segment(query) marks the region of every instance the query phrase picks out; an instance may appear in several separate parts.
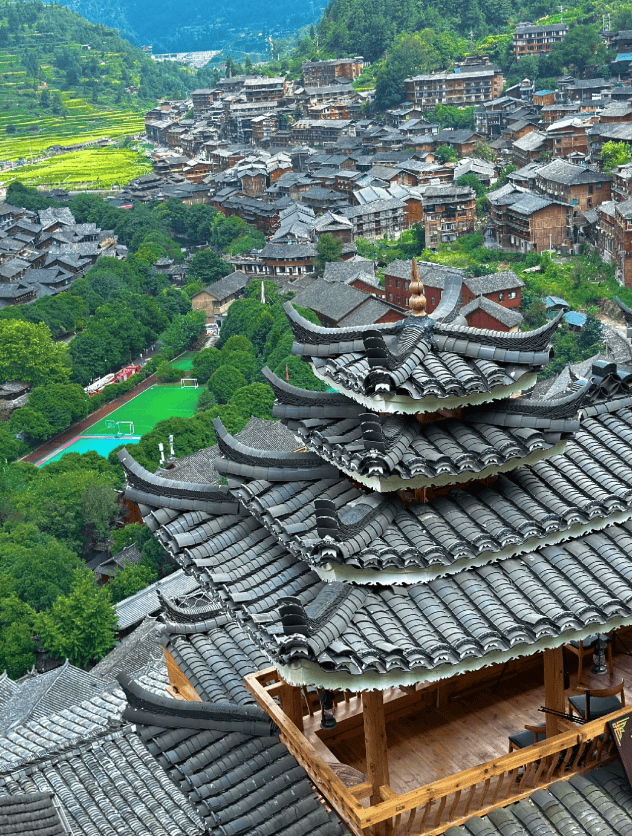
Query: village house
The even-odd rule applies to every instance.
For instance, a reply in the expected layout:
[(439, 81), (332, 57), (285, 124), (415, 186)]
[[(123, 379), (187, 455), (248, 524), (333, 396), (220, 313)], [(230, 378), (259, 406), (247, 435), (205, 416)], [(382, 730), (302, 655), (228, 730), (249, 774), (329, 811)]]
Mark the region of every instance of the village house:
[(516, 308), (509, 308), (490, 300), (484, 296), (478, 296), (460, 309), (460, 315), (464, 317), (469, 327), (498, 331), (518, 332), (523, 320), (522, 314)]
[(500, 189), (488, 194), (490, 209), (490, 220), (487, 232), (486, 245), (496, 246), (501, 249), (516, 250), (523, 252), (540, 252), (564, 246), (570, 246), (573, 241), (573, 207), (561, 201), (516, 188), (508, 184)]
[(362, 236), (373, 240), (388, 235), (398, 237), (405, 228), (406, 219), (405, 214), (406, 207), (403, 201), (393, 196), (386, 199), (380, 199), (357, 206), (343, 208), (340, 213), (352, 222), (354, 237)]
[(568, 31), (568, 27), (563, 23), (557, 24), (535, 25), (528, 22), (522, 22), (517, 25), (513, 35), (513, 44), (514, 58), (518, 60), (526, 55), (544, 54), (550, 52), (555, 44), (563, 41)]
[(207, 317), (207, 322), (214, 322), (216, 316), (220, 316), (226, 313), (230, 306), (241, 294), (248, 283), (249, 278), (242, 270), (235, 270), (223, 278), (209, 285), (194, 295), (191, 300), (193, 310), (203, 310)]
[(620, 284), (626, 287), (632, 287), (632, 198), (614, 205), (614, 235), (613, 246), (615, 270), (615, 277)]
[(471, 187), (455, 185), (431, 186), (427, 187), (424, 193), (422, 202), (423, 208), (423, 220), (427, 247), (436, 248), (438, 244), (452, 241), (461, 236), (473, 231), (476, 214), (476, 193)]
[(536, 170), (535, 188), (540, 193), (573, 206), (575, 216), (597, 206), (602, 202), (610, 200), (612, 179), (610, 175), (590, 169), (584, 166), (574, 165), (562, 159), (555, 159)]
[(309, 87), (329, 86), (341, 80), (351, 83), (361, 74), (364, 66), (364, 60), (362, 56), (321, 61), (303, 61), (302, 66), (302, 74), (304, 86)]
[(592, 223), (587, 224), (586, 232), (586, 236), (594, 247), (596, 247), (602, 260), (607, 263), (613, 263), (614, 254), (615, 201), (611, 200), (600, 204), (594, 211), (595, 215), (594, 224), (588, 212), (586, 214), (587, 220)]
[[(462, 302), (465, 306), (480, 297), (485, 297), (488, 301), (519, 312), (521, 304), (521, 290), (523, 283), (512, 270), (478, 277), (463, 277), (462, 270), (428, 262), (418, 261), (418, 273), (424, 284), (426, 300), (426, 309), (430, 315), (441, 303), (446, 281), (456, 272), (462, 279), (461, 296)], [(384, 268), (385, 289), (387, 301), (406, 307), (410, 296), (409, 288), (412, 272), (412, 262), (396, 259)]]
[(357, 256), (349, 261), (326, 263), (323, 278), (326, 282), (336, 282), (346, 284), (364, 292), (378, 297), (382, 299), (386, 299), (386, 292), (380, 285), (379, 277), (375, 276), (373, 262)]
[(438, 73), (414, 76), (405, 80), (406, 100), (419, 105), (424, 109), (430, 109), (439, 104), (464, 107), (488, 101), (501, 95), (504, 81), (502, 71), (496, 66), (487, 63), (476, 66), (456, 67), (453, 73)]
[(382, 322), (394, 322), (405, 318), (406, 312), (394, 305), (390, 305), (382, 299), (368, 295), (366, 291), (341, 281), (335, 281), (318, 278), (308, 287), (300, 291), (295, 298), (295, 304), (314, 310), (324, 327), (337, 327), (341, 325), (348, 327), (354, 327)]

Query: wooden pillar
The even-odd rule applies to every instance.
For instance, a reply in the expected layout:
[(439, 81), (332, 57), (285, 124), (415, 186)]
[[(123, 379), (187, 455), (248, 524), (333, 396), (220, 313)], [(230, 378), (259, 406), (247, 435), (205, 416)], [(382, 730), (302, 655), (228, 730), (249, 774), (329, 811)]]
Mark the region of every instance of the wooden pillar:
[[(566, 711), (565, 704), (563, 658), (562, 647), (544, 651), (543, 655), (544, 663), (544, 673), (545, 707), (561, 712)], [(558, 718), (554, 715), (546, 714), (546, 732), (547, 738), (560, 733)]]
[[(379, 788), (390, 785), (387, 743), (383, 699), (383, 691), (377, 690), (362, 692), (365, 744), (366, 750), (367, 776), (372, 785), (372, 792), (370, 798), (371, 806), (379, 803), (384, 799)], [(373, 826), (373, 830), (376, 836), (388, 836), (392, 831), (392, 819)]]
[(304, 730), (303, 721), (303, 709), (301, 689), (284, 682), (279, 694), (281, 708), (286, 715), (294, 724), (301, 733)]

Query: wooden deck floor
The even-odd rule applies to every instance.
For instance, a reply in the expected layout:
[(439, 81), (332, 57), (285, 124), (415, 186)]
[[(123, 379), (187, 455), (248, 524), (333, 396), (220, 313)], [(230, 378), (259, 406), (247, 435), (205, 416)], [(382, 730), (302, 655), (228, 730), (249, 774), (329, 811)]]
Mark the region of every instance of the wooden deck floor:
[[(498, 680), (498, 674), (485, 686), (458, 693), (437, 708), (434, 694), (431, 706), (418, 705), (397, 718), (387, 720), (387, 736), (389, 751), (390, 785), (397, 793), (403, 793), (508, 753), (508, 735), (523, 729), (524, 725), (545, 723), (545, 715), (537, 710), (544, 704), (543, 669), (541, 657), (536, 657), (530, 668), (507, 673)], [(344, 731), (337, 740), (319, 740), (314, 733), (319, 728), (320, 714), (305, 719), (305, 731), (327, 761), (337, 760), (366, 773), (363, 731), (361, 725)], [(591, 660), (587, 657), (582, 687), (576, 688), (576, 657), (569, 656), (568, 663), (571, 686), (565, 695), (582, 694), (586, 687), (603, 688), (623, 679), (626, 686), (626, 704), (632, 705), (632, 635), (628, 632), (622, 642), (618, 640), (613, 680), (608, 675), (596, 676), (590, 673)], [(335, 714), (338, 722), (357, 715), (362, 710), (359, 698), (351, 696), (349, 703), (340, 703)], [(401, 691), (395, 689), (384, 696), (387, 702), (403, 696)], [(333, 757), (323, 747), (324, 742)]]

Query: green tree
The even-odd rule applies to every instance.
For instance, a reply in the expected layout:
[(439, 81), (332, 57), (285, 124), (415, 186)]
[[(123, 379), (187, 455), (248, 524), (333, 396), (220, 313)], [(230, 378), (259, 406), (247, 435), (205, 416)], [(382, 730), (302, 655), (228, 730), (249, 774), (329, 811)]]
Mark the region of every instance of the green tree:
[(18, 320), (0, 319), (0, 382), (15, 380), (21, 380), (36, 384), (68, 381), (70, 373), (68, 353), (65, 345), (56, 343), (52, 340), (50, 329), (43, 323), (35, 324)]
[(454, 162), (458, 160), (458, 155), (455, 148), (449, 145), (441, 145), (434, 151), (434, 155), (441, 163)]
[(117, 510), (115, 490), (110, 476), (90, 470), (78, 469), (60, 473), (49, 465), (41, 470), (33, 467), (34, 474), (28, 471), (29, 482), (13, 494), (12, 502), (20, 519), (33, 523), (42, 531), (55, 537), (76, 552), (89, 543), (92, 537), (103, 534), (108, 521), (113, 517)]
[(598, 67), (606, 62), (606, 48), (595, 27), (588, 25), (576, 25), (569, 31), (564, 40), (555, 45), (550, 55), (549, 60), (555, 72), (560, 72), (564, 67), (575, 70), (581, 78), (588, 67)]
[(17, 679), (36, 664), (35, 645), (33, 640), (35, 613), (32, 608), (18, 597), (13, 588), (10, 576), (0, 577), (0, 667), (7, 672), (10, 678)]
[(481, 140), (480, 140), (475, 143), (472, 153), (472, 157), (491, 162), (495, 159), (495, 154), (488, 144)]
[(253, 353), (244, 351), (237, 351), (227, 352), (225, 347), (222, 353), (222, 364), (230, 366), (238, 370), (245, 378), (248, 383), (252, 382), (254, 377), (258, 370), (256, 360)]
[(163, 361), (158, 366), (155, 373), (157, 378), (164, 383), (169, 383), (180, 379), (182, 375), (182, 371), (173, 366), (172, 364), (167, 361)]
[(13, 412), (8, 423), (10, 430), (17, 434), (19, 433), (35, 441), (44, 441), (52, 437), (54, 433), (49, 422), (43, 414), (27, 405)]
[(113, 605), (135, 594), (153, 583), (157, 580), (157, 573), (150, 566), (144, 565), (142, 562), (128, 566), (121, 570), (116, 572), (113, 578), (108, 585)]
[(233, 394), (239, 389), (247, 385), (247, 381), (243, 374), (235, 368), (229, 365), (222, 365), (211, 377), (208, 385), (210, 390), (215, 396), (220, 404), (228, 402)]
[(457, 180), (457, 185), (468, 186), (473, 189), (476, 193), (477, 198), (483, 196), (485, 193), (485, 188), (477, 176), (472, 172), (460, 176)]
[(205, 249), (195, 253), (192, 258), (187, 273), (187, 279), (199, 282), (203, 285), (208, 285), (222, 278), (230, 272), (230, 267), (213, 249)]
[(411, 34), (401, 33), (388, 51), (382, 67), (377, 71), (375, 105), (379, 111), (392, 107), (405, 99), (404, 79), (416, 73), (430, 72), (439, 68), (443, 62), (442, 47), (439, 43), (440, 39), (431, 28), (425, 28)]
[(268, 305), (276, 305), (279, 301), (279, 294), (278, 285), (271, 279), (263, 280), (251, 280), (244, 290), (244, 297), (257, 300), (261, 299), (261, 285), (263, 282), (265, 302)]
[(69, 383), (63, 384), (59, 383), (36, 387), (31, 394), (28, 403), (28, 408), (33, 409), (40, 413), (49, 423), (53, 434), (57, 434), (75, 422), (87, 417), (90, 400), (80, 385)]
[(206, 411), (217, 405), (217, 400), (214, 394), (206, 388), (202, 390), (195, 407), (196, 413)]
[(116, 555), (124, 548), (135, 543), (140, 535), (143, 527), (141, 523), (131, 523), (121, 528), (115, 529), (111, 534), (112, 541), (111, 552)]
[(318, 262), (319, 271), (324, 272), (325, 264), (329, 262), (337, 262), (341, 261), (343, 246), (342, 238), (334, 237), (330, 232), (320, 236), (317, 244)]
[(196, 378), (199, 383), (206, 383), (211, 376), (219, 367), (222, 361), (222, 354), (216, 347), (209, 347), (198, 352), (194, 355), (192, 363), (192, 377)]
[(83, 565), (76, 555), (56, 538), (44, 535), (32, 524), (19, 524), (10, 532), (0, 532), (0, 574), (12, 576), (15, 591), (22, 601), (37, 610), (47, 609), (59, 595), (69, 593), (74, 574)]
[(221, 351), (222, 357), (233, 352), (246, 352), (255, 355), (255, 350), (253, 345), (249, 339), (243, 335), (238, 334), (230, 337), (223, 344)]
[(621, 165), (625, 165), (630, 162), (631, 156), (630, 146), (627, 142), (621, 141), (608, 141), (603, 144), (601, 154), (601, 159), (602, 167), (605, 172), (609, 172)]
[(115, 632), (117, 624), (116, 610), (111, 601), (107, 587), (98, 589), (94, 574), (88, 570), (82, 570), (76, 573), (70, 593), (66, 596), (57, 597), (49, 611), (36, 615), (35, 624), (42, 646), (50, 655), (60, 658), (67, 658), (74, 665), (83, 667), (104, 657), (115, 644)]
[(259, 383), (253, 383), (236, 391), (229, 400), (228, 405), (232, 407), (245, 416), (247, 422), (251, 416), (267, 419), (272, 419), (272, 409), (275, 398), (273, 391), (267, 384)]

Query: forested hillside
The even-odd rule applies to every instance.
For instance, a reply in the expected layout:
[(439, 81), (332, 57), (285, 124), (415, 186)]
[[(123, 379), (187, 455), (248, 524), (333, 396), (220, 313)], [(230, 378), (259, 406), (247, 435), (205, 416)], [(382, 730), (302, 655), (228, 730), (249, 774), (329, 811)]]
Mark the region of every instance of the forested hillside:
[(296, 35), (301, 27), (317, 21), (325, 4), (323, 0), (312, 0), (306, 3), (299, 3), (294, 0), (283, 0), (273, 3), (261, 3), (256, 0), (233, 0), (220, 4), (210, 4), (197, 0), (185, 0), (179, 3), (150, 4), (145, 0), (110, 0), (106, 3), (96, 0), (64, 0), (64, 4), (91, 20), (115, 27), (138, 44), (151, 44), (155, 53), (181, 51), (223, 49), (240, 58), (246, 52), (268, 55), (267, 37), (277, 38)]
[(512, 33), (517, 21), (548, 23), (560, 21), (559, 6), (545, 0), (391, 0), (329, 0), (317, 30), (301, 40), (293, 57), (278, 65), (279, 70), (300, 73), (300, 60), (361, 54), (371, 64), (358, 82), (359, 86), (376, 86), (375, 106), (378, 111), (395, 105), (404, 100), (404, 78), (413, 74), (449, 69), (454, 62), (468, 55), (486, 54), (502, 68), (509, 84), (528, 76), (541, 88), (554, 82), (555, 77), (566, 70), (580, 76), (589, 72), (594, 75), (608, 75), (608, 61), (615, 55), (608, 55), (599, 33), (603, 24), (603, 16), (609, 14), (611, 29), (632, 29), (632, 4), (593, 0), (564, 8), (564, 20), (571, 30), (565, 42), (557, 45), (549, 55), (529, 56), (515, 63), (512, 48)]

